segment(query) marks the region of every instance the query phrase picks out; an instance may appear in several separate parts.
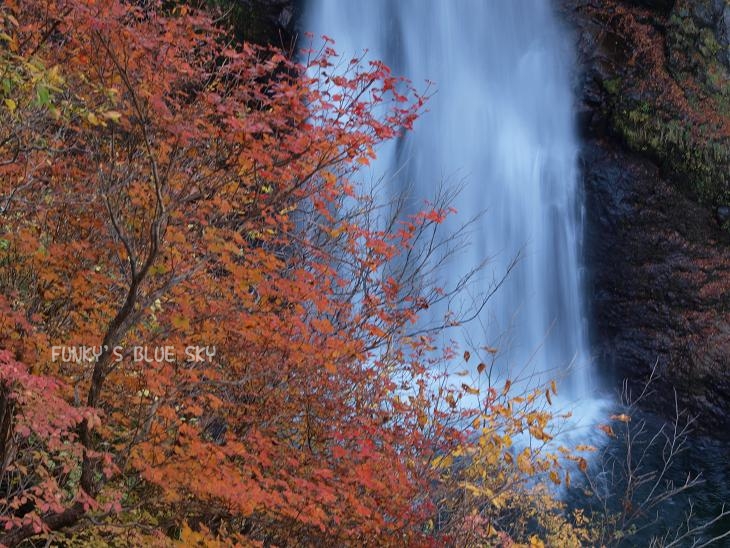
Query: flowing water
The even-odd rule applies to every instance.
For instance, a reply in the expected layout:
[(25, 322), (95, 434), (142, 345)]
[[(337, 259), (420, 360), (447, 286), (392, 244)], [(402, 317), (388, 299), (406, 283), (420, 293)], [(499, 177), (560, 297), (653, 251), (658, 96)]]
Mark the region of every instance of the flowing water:
[[(489, 257), (487, 269), (466, 297), (485, 292), (508, 271), (516, 256), (519, 260), (477, 319), (469, 324), (462, 344), (487, 345), (498, 349), (498, 365), (504, 376), (525, 378), (531, 386), (562, 374), (562, 403), (576, 410), (588, 432), (595, 432), (595, 422), (609, 414), (610, 401), (599, 395), (588, 348), (581, 289), (581, 254), (582, 212), (577, 157), (579, 146), (575, 127), (571, 75), (574, 69), (571, 37), (559, 23), (550, 0), (308, 0), (303, 29), (332, 37), (345, 62), (369, 49), (367, 58), (383, 60), (396, 74), (407, 77), (418, 87), (432, 80), (437, 91), (428, 102), (428, 110), (405, 138), (381, 149), (373, 173), (391, 181), (393, 194), (410, 188), (416, 204), (435, 195), (440, 185), (465, 185), (453, 204), (459, 212), (444, 227), (454, 232), (460, 224), (484, 213), (471, 228), (470, 245), (447, 264), (446, 280), (456, 280)], [(692, 493), (701, 520), (715, 516), (728, 496), (724, 480), (730, 473), (723, 463), (728, 444), (691, 438), (688, 449), (669, 476), (681, 483), (688, 472), (701, 472), (710, 482)], [(684, 496), (662, 505), (660, 523), (626, 542), (647, 544), (651, 536), (679, 523), (688, 507)], [(568, 499), (578, 506), (590, 505), (577, 490)], [(623, 450), (618, 440), (603, 447), (607, 453)], [(650, 455), (651, 464), (661, 467), (661, 450)], [(726, 519), (712, 527), (715, 535), (730, 525)], [(585, 431), (576, 433), (582, 441), (592, 436)], [(656, 419), (655, 431), (662, 427)]]
[(478, 319), (468, 326), (466, 343), (497, 348), (502, 376), (526, 379), (531, 386), (562, 375), (563, 401), (590, 408), (594, 390), (581, 295), (581, 209), (577, 165), (578, 150), (571, 85), (572, 56), (570, 37), (558, 23), (547, 0), (370, 0), (312, 0), (303, 26), (317, 35), (325, 34), (335, 39), (335, 47), (346, 60), (368, 50), (368, 58), (383, 60), (397, 74), (407, 77), (420, 89), (433, 80), (436, 90), (415, 130), (400, 142), (380, 150), (376, 170), (392, 174), (397, 191), (411, 185), (417, 197), (431, 198), (441, 185), (465, 185), (453, 204), (458, 213), (447, 222), (446, 230), (455, 230), (459, 224), (482, 214), (471, 228), (470, 245), (447, 265), (447, 280), (457, 280), (488, 257), (491, 261), (472, 291), (484, 293), (503, 277), (517, 257), (518, 261)]

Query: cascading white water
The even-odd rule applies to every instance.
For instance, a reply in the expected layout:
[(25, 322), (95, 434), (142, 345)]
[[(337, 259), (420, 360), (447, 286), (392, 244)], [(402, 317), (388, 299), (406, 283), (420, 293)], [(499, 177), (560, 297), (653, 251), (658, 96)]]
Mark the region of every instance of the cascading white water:
[(437, 92), (429, 101), (427, 111), (403, 142), (380, 151), (376, 169), (397, 174), (396, 181), (414, 184), (418, 194), (427, 199), (444, 180), (464, 179), (466, 185), (454, 204), (458, 214), (447, 230), (485, 210), (472, 232), (471, 246), (449, 265), (449, 277), (457, 278), (487, 257), (493, 257), (488, 267), (498, 279), (519, 252), (523, 257), (491, 301), (480, 321), (470, 327), (470, 339), (498, 347), (504, 375), (531, 377), (530, 383), (546, 382), (569, 364), (575, 365), (561, 384), (569, 402), (589, 401), (592, 385), (581, 299), (579, 249), (582, 234), (577, 165), (578, 142), (574, 125), (570, 73), (572, 62), (570, 42), (557, 21), (548, 0), (309, 0), (303, 27), (317, 35), (325, 34), (335, 39), (335, 47), (347, 60), (368, 48), (370, 58), (383, 60), (397, 74), (407, 77), (418, 87), (428, 80), (435, 82)]

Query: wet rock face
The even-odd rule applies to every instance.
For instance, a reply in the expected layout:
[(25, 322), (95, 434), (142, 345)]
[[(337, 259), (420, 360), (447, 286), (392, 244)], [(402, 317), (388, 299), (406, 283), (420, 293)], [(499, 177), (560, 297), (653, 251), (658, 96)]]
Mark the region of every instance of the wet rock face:
[(716, 211), (716, 217), (718, 222), (722, 225), (730, 221), (730, 206), (719, 206)]
[(653, 10), (663, 13), (669, 13), (674, 6), (676, 0), (630, 0), (629, 3), (635, 5)]
[(296, 39), (296, 24), (302, 8), (302, 0), (223, 0), (222, 4), (227, 12), (238, 39), (264, 45), (271, 45), (282, 49), (286, 52), (292, 52)]
[(730, 90), (727, 89), (730, 82), (730, 3), (725, 0), (678, 0), (672, 10), (668, 23), (668, 40), (670, 51), (669, 60), (673, 69), (679, 73), (683, 72), (696, 76), (711, 93), (730, 94)]
[(647, 9), (648, 3), (629, 0), (564, 0), (567, 14), (577, 27), (579, 57), (583, 62), (581, 90), (587, 112), (580, 112), (581, 126), (589, 132), (604, 134), (611, 133), (632, 150), (653, 158), (662, 167), (665, 174), (677, 174), (673, 181), (702, 202), (717, 206), (730, 203), (730, 64), (725, 64), (730, 56), (724, 15), (730, 10), (729, 0), (675, 0), (668, 12), (659, 8)]
[(589, 291), (595, 330), (593, 336), (597, 359), (619, 379), (628, 378), (637, 388), (649, 374), (654, 364), (658, 364), (661, 380), (655, 395), (648, 402), (656, 411), (673, 412), (675, 389), (683, 407), (699, 417), (700, 428), (718, 435), (730, 435), (730, 235), (718, 226), (711, 211), (689, 199), (663, 178), (654, 164), (641, 157), (619, 149), (607, 141), (592, 140), (585, 145), (582, 161), (586, 194), (587, 226), (585, 256), (589, 269)]
[(639, 388), (657, 363), (662, 382), (647, 402), (655, 411), (673, 414), (675, 389), (681, 406), (699, 417), (699, 427), (716, 436), (730, 438), (730, 230), (730, 204), (726, 190), (730, 172), (724, 165), (730, 151), (726, 125), (714, 133), (701, 133), (709, 127), (693, 123), (698, 120), (728, 121), (730, 85), (722, 84), (726, 68), (721, 64), (725, 10), (730, 8), (730, 0), (677, 0), (673, 2), (594, 0), (563, 0), (566, 14), (574, 21), (581, 69), (577, 78), (578, 118), (585, 142), (582, 160), (587, 215), (585, 252), (596, 358), (617, 384), (625, 378)]

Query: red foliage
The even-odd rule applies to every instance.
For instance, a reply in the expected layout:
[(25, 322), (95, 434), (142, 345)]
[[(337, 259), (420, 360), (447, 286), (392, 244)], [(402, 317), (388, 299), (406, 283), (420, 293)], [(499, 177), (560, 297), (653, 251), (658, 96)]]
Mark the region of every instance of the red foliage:
[[(400, 259), (449, 212), (441, 206), (383, 231), (374, 227), (374, 205), (356, 196), (348, 179), (374, 156), (374, 147), (412, 126), (424, 100), (382, 64), (355, 61), (338, 71), (329, 47), (300, 67), (276, 52), (229, 44), (207, 15), (181, 6), (166, 12), (161, 2), (27, 0), (0, 7), (10, 46), (2, 60), (15, 76), (4, 98), (0, 195), (10, 197), (2, 213), (3, 260), (0, 276), (3, 292), (0, 345), (28, 358), (38, 376), (30, 375), (4, 352), (3, 380), (9, 382), (6, 399), (28, 412), (14, 424), (14, 435), (42, 442), (44, 459), (63, 449), (65, 464), (78, 472), (66, 510), (46, 497), (59, 491), (40, 479), (17, 494), (17, 501), (33, 500), (34, 510), (19, 518), (3, 513), (8, 532), (0, 541), (13, 544), (43, 528), (63, 528), (100, 509), (93, 500), (118, 500), (142, 530), (162, 532), (187, 522), (213, 535), (286, 544), (291, 537), (305, 543), (332, 542), (398, 544), (422, 544), (422, 524), (433, 504), (427, 497), (431, 455), (459, 438), (447, 425), (453, 413), (436, 413), (437, 397), (427, 391), (429, 372), (418, 357), (429, 341), (405, 337), (419, 310), (428, 306), (415, 270), (398, 267)], [(62, 361), (52, 346), (98, 348), (90, 361)], [(151, 352), (144, 361), (132, 347), (169, 347), (169, 359)], [(206, 347), (195, 361), (191, 346)], [(132, 511), (144, 505), (145, 516)]]
[[(25, 527), (37, 533), (48, 528), (41, 517), (48, 513), (60, 513), (79, 501), (96, 506), (83, 491), (74, 489), (69, 477), (83, 456), (83, 447), (79, 444), (75, 429), (84, 420), (92, 427), (100, 423), (98, 415), (90, 409), (70, 405), (63, 397), (61, 384), (58, 379), (30, 374), (24, 365), (14, 360), (8, 351), (0, 351), (0, 480), (4, 488), (0, 502), (0, 527), (6, 530)], [(110, 475), (113, 470), (107, 457), (100, 455), (107, 464), (107, 471)]]

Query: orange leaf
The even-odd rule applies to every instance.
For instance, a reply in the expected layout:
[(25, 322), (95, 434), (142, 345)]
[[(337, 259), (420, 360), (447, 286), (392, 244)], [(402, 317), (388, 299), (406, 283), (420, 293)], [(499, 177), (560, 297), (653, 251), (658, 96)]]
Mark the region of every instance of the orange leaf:
[(615, 437), (615, 434), (613, 430), (610, 425), (607, 425), (603, 424), (598, 426), (598, 428), (602, 430), (604, 432), (609, 436), (611, 437)]

